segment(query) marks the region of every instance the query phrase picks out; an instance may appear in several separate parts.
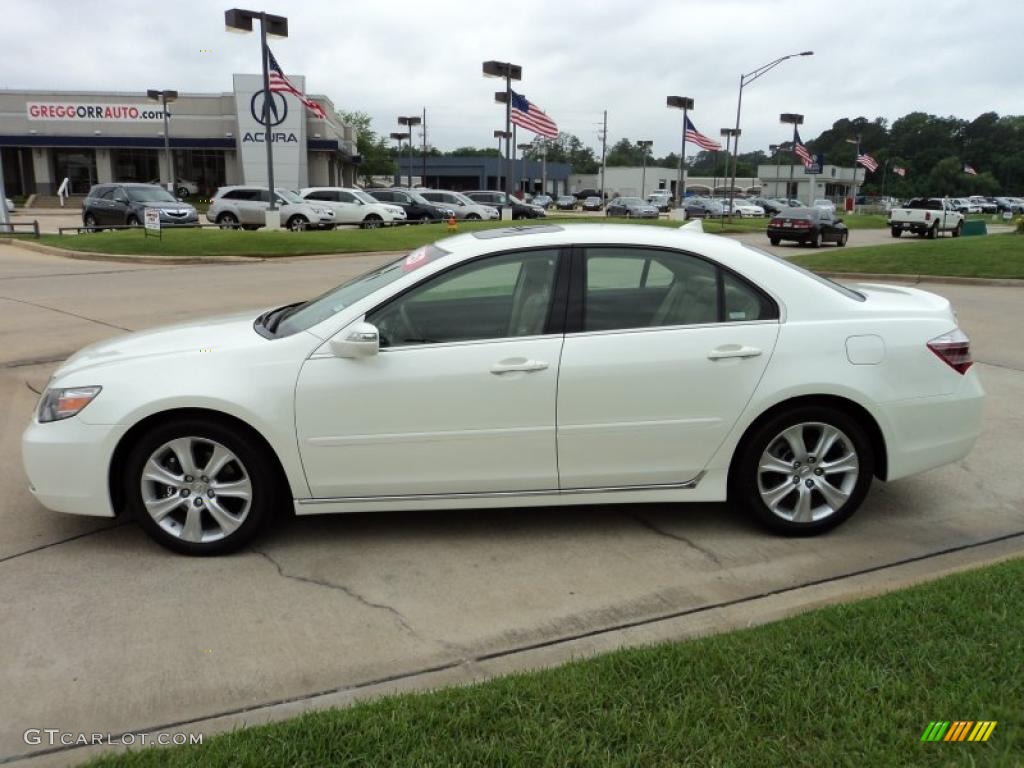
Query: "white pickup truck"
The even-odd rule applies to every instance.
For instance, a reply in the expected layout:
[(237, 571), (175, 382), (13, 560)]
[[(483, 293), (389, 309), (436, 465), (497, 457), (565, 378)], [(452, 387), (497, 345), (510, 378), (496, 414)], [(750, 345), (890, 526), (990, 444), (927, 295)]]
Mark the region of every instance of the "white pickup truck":
[(903, 208), (893, 208), (890, 212), (888, 223), (893, 237), (899, 238), (904, 231), (909, 231), (921, 237), (935, 238), (942, 232), (949, 232), (955, 237), (959, 237), (963, 229), (964, 216), (948, 198), (913, 198)]

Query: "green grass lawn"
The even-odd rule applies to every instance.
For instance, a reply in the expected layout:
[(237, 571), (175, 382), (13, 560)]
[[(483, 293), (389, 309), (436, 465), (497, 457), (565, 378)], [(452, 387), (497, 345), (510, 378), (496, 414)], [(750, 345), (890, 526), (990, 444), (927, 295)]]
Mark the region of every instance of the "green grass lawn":
[[(857, 603), (829, 607), (766, 626), (685, 642), (621, 651), (547, 670), (509, 676), (477, 685), (384, 698), (345, 709), (310, 713), (295, 719), (208, 738), (205, 745), (110, 755), (89, 766), (412, 766), (460, 766), (809, 766), (1019, 766), (1024, 758), (1024, 589), (1024, 560), (1016, 560)], [(998, 724), (986, 743), (921, 743), (924, 730), (934, 720), (996, 720)]]
[(792, 258), (793, 262), (813, 270), (835, 272), (850, 272), (996, 278), (1024, 278), (1024, 237), (1014, 234), (997, 234), (986, 236), (952, 238), (946, 237), (932, 241), (840, 249), (827, 247), (812, 253), (803, 253)]

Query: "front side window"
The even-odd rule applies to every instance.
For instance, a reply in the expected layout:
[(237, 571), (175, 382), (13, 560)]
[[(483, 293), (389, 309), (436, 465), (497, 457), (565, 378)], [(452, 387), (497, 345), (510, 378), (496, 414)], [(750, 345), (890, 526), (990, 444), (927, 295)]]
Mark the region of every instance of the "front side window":
[(355, 203), (356, 201), (355, 197), (351, 193), (344, 191), (338, 191), (334, 193), (337, 201), (343, 203)]
[(539, 335), (544, 333), (551, 301), (559, 251), (553, 249), (510, 253), (481, 259), (457, 267), (424, 283), (368, 314), (366, 320), (379, 328), (381, 347), (390, 347)]
[(586, 274), (582, 331), (601, 331), (776, 319), (778, 309), (768, 297), (742, 279), (711, 263), (693, 255), (669, 250), (620, 247), (593, 247), (586, 250)]

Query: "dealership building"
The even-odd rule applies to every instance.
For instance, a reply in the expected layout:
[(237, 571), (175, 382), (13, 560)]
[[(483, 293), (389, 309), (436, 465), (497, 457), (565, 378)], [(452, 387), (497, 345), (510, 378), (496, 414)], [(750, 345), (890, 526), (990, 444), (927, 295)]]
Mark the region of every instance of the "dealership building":
[[(0, 147), (7, 195), (54, 195), (65, 178), (71, 194), (85, 194), (94, 183), (117, 181), (168, 183), (165, 156), (163, 105), (148, 99), (146, 93), (70, 92), (0, 90)], [(208, 196), (220, 186), (235, 184), (267, 184), (265, 129), (263, 122), (264, 94), (261, 75), (235, 74), (231, 93), (182, 93), (169, 106), (169, 142), (173, 158), (175, 182), (196, 189), (199, 195)], [(274, 92), (270, 104), (275, 184), (292, 190), (308, 186), (353, 184), (359, 159), (354, 128), (341, 122), (330, 99), (320, 95), (308, 95), (323, 107), (327, 117), (320, 120), (292, 94)], [(304, 90), (303, 76), (289, 76), (298, 89)]]

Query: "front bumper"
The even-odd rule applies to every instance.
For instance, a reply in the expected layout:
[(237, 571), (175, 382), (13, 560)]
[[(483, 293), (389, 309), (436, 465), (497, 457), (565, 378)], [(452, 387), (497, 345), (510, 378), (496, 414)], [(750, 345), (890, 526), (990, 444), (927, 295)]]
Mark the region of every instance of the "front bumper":
[(114, 448), (126, 429), (119, 426), (85, 424), (76, 416), (64, 420), (42, 424), (33, 419), (22, 435), (22, 460), (31, 491), (42, 505), (54, 511), (74, 514), (109, 517), (115, 516), (109, 493), (108, 480), (110, 461)]

